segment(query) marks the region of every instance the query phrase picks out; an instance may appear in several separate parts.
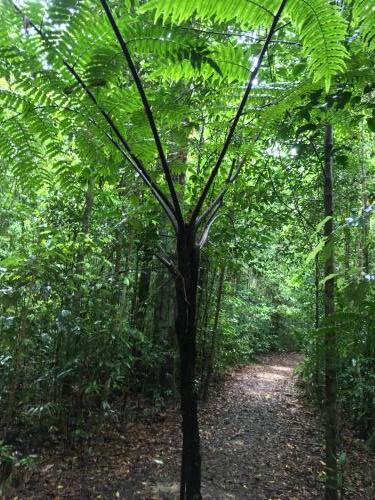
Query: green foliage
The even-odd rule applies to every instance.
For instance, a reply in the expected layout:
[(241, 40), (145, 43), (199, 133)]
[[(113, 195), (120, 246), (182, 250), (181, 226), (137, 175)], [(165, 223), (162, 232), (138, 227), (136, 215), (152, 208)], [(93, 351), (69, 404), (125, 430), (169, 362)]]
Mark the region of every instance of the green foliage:
[[(5, 430), (15, 425), (48, 433), (58, 432), (67, 439), (87, 439), (87, 421), (98, 418), (125, 419), (141, 398), (150, 398), (158, 408), (164, 399), (176, 395), (179, 382), (174, 333), (174, 292), (171, 277), (161, 266), (160, 255), (174, 259), (173, 237), (153, 198), (113, 143), (114, 137), (104, 116), (107, 112), (160, 188), (166, 191), (157, 153), (137, 90), (104, 14), (92, 1), (53, 0), (48, 2), (22, 1), (23, 13), (44, 32), (40, 37), (8, 0), (0, 9), (0, 406)], [(331, 120), (335, 131), (335, 161), (337, 165), (337, 229), (333, 238), (338, 262), (340, 318), (340, 382), (342, 406), (352, 412), (354, 424), (369, 434), (374, 421), (373, 327), (374, 299), (371, 267), (364, 271), (364, 249), (372, 250), (371, 205), (363, 208), (363, 199), (375, 190), (372, 137), (374, 114), (373, 9), (368, 1), (347, 2), (342, 10), (329, 0), (289, 0), (215, 184), (209, 199), (220, 193), (234, 160), (245, 160), (236, 185), (228, 192), (203, 258), (199, 305), (198, 342), (199, 378), (203, 384), (211, 367), (216, 372), (249, 361), (257, 352), (304, 348), (307, 354), (304, 374), (318, 389), (322, 383), (323, 329), (313, 331), (315, 299), (313, 260), (321, 269), (326, 254), (333, 249), (322, 237), (321, 184), (322, 124)], [(280, 1), (153, 0), (146, 2), (111, 3), (117, 21), (127, 41), (150, 102), (185, 215), (201, 191), (233, 119), (246, 82)], [(223, 298), (218, 311), (218, 273), (225, 267)], [(67, 66), (74, 66), (92, 97), (75, 80)], [(367, 174), (359, 173), (359, 162)]]
[(22, 480), (32, 473), (36, 463), (36, 455), (22, 455), (9, 445), (2, 441), (0, 441), (0, 468), (1, 472), (0, 493), (2, 496), (8, 495), (8, 486), (10, 491), (22, 483)]
[(344, 71), (347, 52), (343, 43), (346, 33), (347, 28), (345, 20), (340, 15), (336, 7), (324, 0), (291, 0), (287, 6), (288, 12), (296, 26), (306, 54), (309, 58), (308, 62), (310, 70), (316, 80), (324, 79), (326, 91), (330, 88), (332, 78), (338, 73)]
[(174, 0), (167, 2), (163, 2), (159, 0), (151, 0), (141, 7), (141, 12), (155, 11), (155, 20), (161, 18), (165, 21), (169, 20), (174, 24), (180, 24), (183, 22), (195, 17), (200, 20), (211, 19), (219, 23), (238, 21), (243, 27), (252, 28), (269, 23), (277, 4), (274, 0), (268, 0), (261, 5), (256, 3), (250, 3), (244, 0), (239, 0), (229, 3), (222, 0), (215, 2), (210, 0), (206, 2), (199, 0), (189, 0), (182, 5), (182, 4)]
[(359, 27), (361, 35), (365, 43), (369, 47), (370, 51), (375, 49), (375, 12), (373, 2), (370, 0), (352, 0), (353, 10), (353, 17), (356, 24)]
[[(339, 298), (347, 312), (337, 313), (330, 324), (323, 325), (312, 339), (308, 349), (309, 354), (302, 375), (310, 381), (310, 390), (321, 402), (323, 398), (323, 354), (324, 350), (322, 335), (325, 329), (333, 327), (332, 321), (340, 333), (339, 344), (339, 392), (340, 402), (347, 419), (358, 429), (363, 437), (370, 437), (374, 431), (375, 397), (375, 373), (373, 363), (375, 353), (373, 341), (374, 332), (372, 319), (375, 305), (373, 286), (367, 288), (365, 295), (358, 293), (358, 283), (353, 283), (342, 291)], [(354, 299), (350, 306), (347, 301), (348, 295)]]
[(222, 309), (221, 332), (219, 344), (218, 368), (222, 370), (231, 366), (248, 363), (256, 354), (269, 351), (298, 350), (298, 342), (295, 337), (296, 331), (302, 326), (299, 322), (297, 305), (291, 295), (291, 291), (286, 285), (282, 286), (278, 280), (279, 274), (274, 274), (270, 268), (263, 274), (253, 273), (250, 268), (248, 274), (243, 271), (242, 277), (244, 281), (236, 280), (226, 288), (226, 299)]
[[(346, 24), (336, 8), (325, 0), (294, 0), (288, 2), (286, 10), (296, 28), (303, 45), (304, 51), (307, 56), (310, 70), (316, 80), (325, 80), (326, 88), (329, 88), (333, 76), (345, 69), (345, 61), (347, 53), (343, 43), (346, 32)], [(180, 24), (192, 18), (199, 20), (212, 20), (219, 23), (236, 23), (243, 29), (256, 29), (261, 26), (266, 28), (280, 3), (274, 0), (269, 0), (261, 4), (244, 0), (238, 0), (234, 2), (190, 0), (182, 3), (174, 0), (167, 2), (159, 0), (151, 0), (141, 7), (142, 12), (155, 11), (155, 20), (162, 18), (164, 22), (169, 21), (173, 24)]]

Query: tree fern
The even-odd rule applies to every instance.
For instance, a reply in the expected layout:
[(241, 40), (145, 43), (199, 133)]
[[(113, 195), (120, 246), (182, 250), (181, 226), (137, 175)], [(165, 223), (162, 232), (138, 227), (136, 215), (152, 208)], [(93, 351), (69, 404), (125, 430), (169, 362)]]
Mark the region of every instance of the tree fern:
[[(12, 83), (14, 94), (0, 98), (9, 111), (22, 112), (27, 109), (34, 109), (25, 119), (30, 132), (34, 129), (40, 156), (35, 155), (34, 168), (40, 160), (47, 159), (53, 173), (54, 157), (59, 165), (58, 176), (64, 171), (63, 156), (58, 149), (73, 150), (85, 163), (95, 162), (94, 152), (106, 147), (103, 140), (109, 129), (101, 114), (75, 81), (62, 62), (66, 60), (77, 70), (93, 93), (101, 107), (109, 113), (117, 116), (119, 125), (136, 153), (152, 168), (155, 163), (155, 149), (142, 107), (113, 34), (96, 3), (88, 0), (55, 0), (47, 2), (25, 2), (24, 10), (37, 26), (42, 26), (47, 42), (30, 28), (27, 35), (21, 30), (22, 20), (10, 2), (1, 14), (0, 34), (5, 43), (0, 50), (0, 78), (4, 75)], [(147, 85), (149, 98), (166, 139), (170, 130), (192, 112), (182, 106), (162, 106), (164, 89), (160, 82), (189, 85), (193, 81), (199, 85), (203, 79), (238, 97), (238, 83), (245, 82), (253, 59), (258, 51), (258, 43), (248, 43), (246, 36), (230, 36), (233, 29), (245, 30), (249, 36), (262, 38), (279, 4), (278, 0), (253, 1), (245, 0), (187, 0), (183, 2), (175, 0), (151, 0), (142, 4), (135, 13), (124, 3), (116, 10), (118, 24), (125, 35), (134, 59), (140, 64), (143, 82)], [(346, 25), (337, 8), (327, 0), (288, 0), (285, 21), (290, 19), (299, 35), (311, 71), (316, 81), (325, 79), (327, 86), (335, 73), (343, 69), (346, 54), (343, 44)], [(254, 109), (268, 101), (275, 102), (285, 92), (284, 88), (265, 87), (261, 82), (253, 91)], [(213, 111), (217, 116), (232, 112), (233, 103), (225, 107), (215, 98), (213, 105), (206, 104), (208, 112)], [(212, 23), (221, 23), (218, 36), (211, 34)], [(12, 146), (22, 138), (11, 133), (9, 139)], [(279, 37), (289, 36), (289, 28), (277, 32)], [(40, 126), (43, 121), (50, 124), (43, 133)], [(220, 30), (228, 30), (225, 39), (220, 35)], [(31, 172), (31, 162), (25, 171)], [(232, 84), (236, 84), (236, 88), (227, 89)]]

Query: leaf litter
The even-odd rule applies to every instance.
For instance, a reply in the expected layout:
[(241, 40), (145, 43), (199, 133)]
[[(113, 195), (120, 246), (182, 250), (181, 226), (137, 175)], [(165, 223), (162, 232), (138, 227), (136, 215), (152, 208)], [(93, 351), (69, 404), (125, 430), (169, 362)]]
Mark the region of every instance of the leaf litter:
[[(262, 356), (257, 363), (231, 371), (212, 388), (210, 401), (200, 407), (202, 459), (202, 493), (204, 499), (295, 500), (323, 498), (323, 478), (324, 462), (322, 421), (320, 415), (302, 398), (292, 371), (302, 358), (296, 353), (276, 353)], [(170, 407), (155, 415), (147, 417), (139, 415), (127, 424), (103, 424), (85, 447), (68, 451), (65, 447), (43, 448), (39, 450), (39, 464), (26, 482), (1, 498), (8, 499), (102, 499), (119, 498), (127, 500), (178, 500), (179, 492), (178, 480), (181, 446), (178, 407)], [(373, 500), (375, 496), (375, 456), (350, 431), (345, 430), (343, 447), (346, 453), (343, 488), (346, 498), (354, 500)]]

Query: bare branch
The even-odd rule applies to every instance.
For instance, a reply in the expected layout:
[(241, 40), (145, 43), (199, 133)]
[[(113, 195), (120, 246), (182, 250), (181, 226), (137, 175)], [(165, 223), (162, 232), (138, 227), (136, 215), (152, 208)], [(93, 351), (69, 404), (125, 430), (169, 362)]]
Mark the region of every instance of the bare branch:
[(100, 0), (101, 3), (115, 35), (119, 43), (132, 75), (139, 93), (154, 139), (158, 152), (165, 178), (172, 198), (177, 220), (179, 224), (183, 224), (183, 218), (180, 205), (172, 178), (171, 173), (161, 141), (152, 111), (140, 78), (129, 51), (126, 43), (112, 14), (111, 10), (106, 0)]
[(161, 254), (155, 253), (154, 252), (155, 257), (162, 263), (173, 276), (176, 276), (177, 274), (176, 269), (172, 261), (170, 260), (165, 256)]
[(225, 157), (234, 135), (236, 128), (241, 117), (256, 78), (270, 43), (277, 27), (278, 22), (288, 0), (282, 0), (281, 4), (274, 18), (269, 32), (259, 55), (257, 63), (251, 73), (242, 99), (223, 145), (222, 149), (203, 190), (192, 213), (191, 219), (193, 223), (197, 218), (200, 212), (215, 178)]
[(213, 213), (212, 213), (210, 218), (207, 222), (205, 227), (198, 244), (199, 248), (203, 248), (203, 247), (206, 243), (208, 241), (208, 237), (209, 231), (212, 225), (220, 215), (221, 214), (217, 213), (221, 205), (217, 205), (216, 208)]

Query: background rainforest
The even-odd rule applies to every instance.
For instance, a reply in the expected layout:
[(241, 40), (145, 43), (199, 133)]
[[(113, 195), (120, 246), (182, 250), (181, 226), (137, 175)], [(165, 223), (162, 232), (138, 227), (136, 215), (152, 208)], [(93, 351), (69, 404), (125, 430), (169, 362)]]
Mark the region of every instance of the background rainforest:
[[(62, 0), (14, 2), (3, 0), (0, 5), (0, 399), (4, 455), (9, 453), (8, 444), (17, 446), (17, 436), (23, 433), (45, 436), (54, 433), (71, 442), (88, 438), (92, 422), (127, 420), (140, 402), (151, 401), (154, 412), (178, 396), (179, 362), (175, 332), (176, 299), (173, 277), (164, 264), (175, 260), (175, 233), (166, 213), (134, 164), (137, 157), (163, 193), (168, 190), (148, 118), (132, 73), (99, 0)], [(375, 289), (373, 212), (375, 199), (374, 156), (375, 108), (375, 6), (373, 0), (288, 0), (272, 35), (247, 103), (208, 196), (205, 208), (219, 195), (218, 211), (202, 253), (197, 300), (197, 352), (194, 385), (199, 397), (207, 400), (214, 375), (250, 361), (257, 352), (299, 350), (307, 355), (299, 373), (319, 405), (323, 402), (325, 334), (335, 326), (337, 334), (338, 399), (346, 422), (371, 444), (375, 438)], [(188, 221), (235, 117), (251, 68), (256, 68), (279, 1), (126, 0), (108, 2), (123, 35), (150, 103), (179, 204)], [(334, 234), (327, 244), (323, 198), (324, 124), (331, 123), (334, 136)], [(336, 314), (327, 321), (323, 313), (324, 261), (334, 248), (336, 266), (333, 278), (336, 284)], [(131, 156), (124, 151), (106, 117), (114, 121), (131, 146)]]

